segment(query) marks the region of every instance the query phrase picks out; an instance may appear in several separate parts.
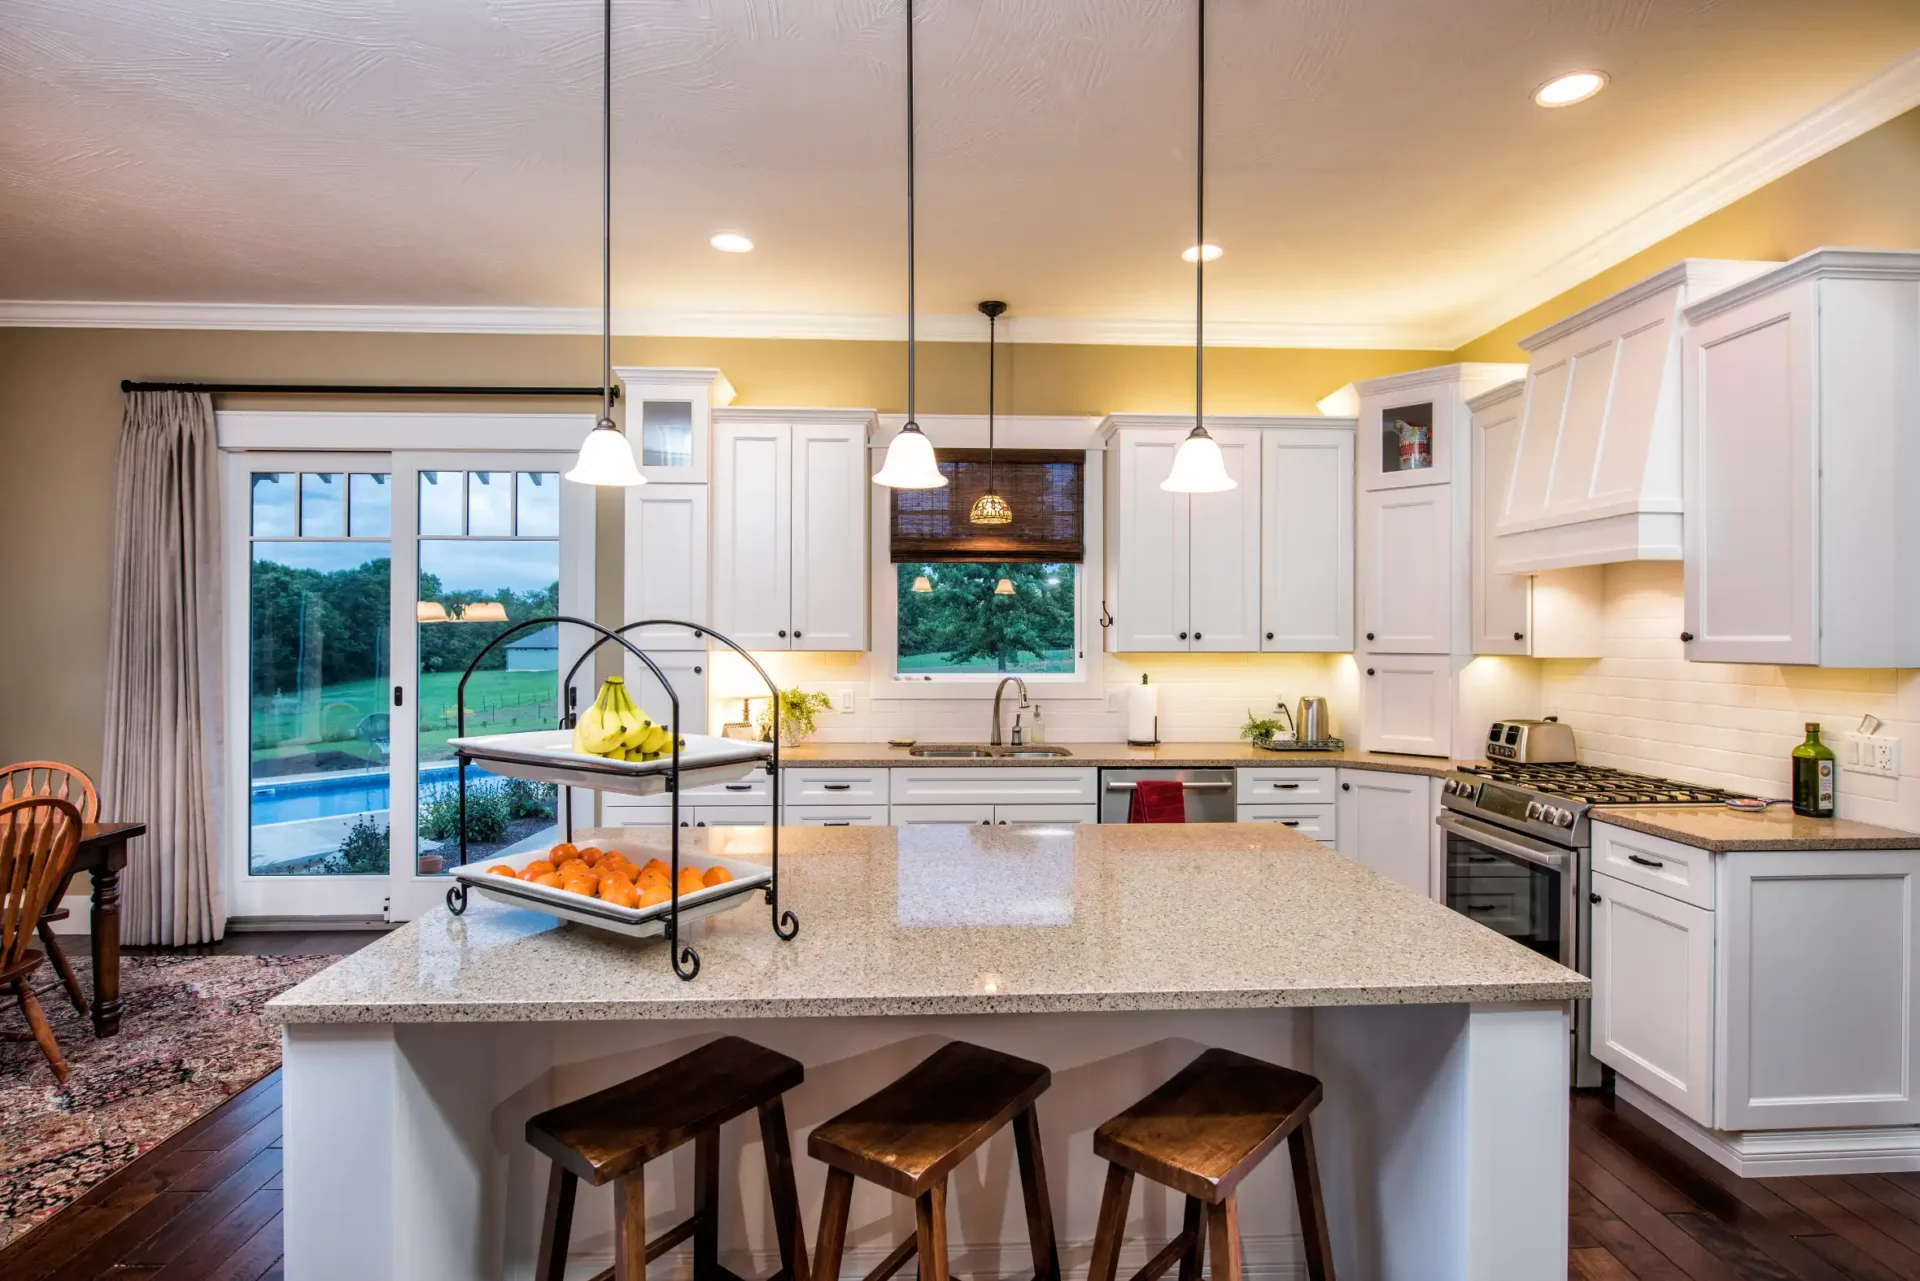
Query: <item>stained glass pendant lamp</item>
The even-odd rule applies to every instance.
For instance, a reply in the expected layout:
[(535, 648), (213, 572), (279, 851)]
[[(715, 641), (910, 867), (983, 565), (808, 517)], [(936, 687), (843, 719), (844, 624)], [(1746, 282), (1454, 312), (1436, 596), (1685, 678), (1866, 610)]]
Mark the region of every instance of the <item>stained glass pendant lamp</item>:
[[(1235, 489), (1237, 482), (1227, 473), (1218, 443), (1208, 434), (1203, 421), (1204, 381), (1204, 273), (1207, 255), (1198, 252), (1194, 259), (1196, 295), (1195, 328), (1195, 423), (1188, 437), (1179, 444), (1168, 476), (1161, 484), (1162, 490), (1185, 493), (1212, 493)], [(1198, 82), (1196, 120), (1196, 245), (1207, 244), (1204, 227), (1206, 55), (1205, 0), (1198, 0)]]
[(612, 84), (611, 61), (612, 0), (603, 0), (603, 110), (602, 161), (603, 268), (602, 347), (603, 401), (600, 419), (584, 440), (574, 467), (564, 475), (569, 481), (600, 486), (631, 487), (647, 483), (635, 464), (632, 446), (611, 418), (612, 399), (611, 334), (611, 100)]
[(1007, 309), (1007, 304), (1001, 301), (990, 300), (979, 302), (978, 308), (989, 320), (989, 449), (987, 490), (971, 507), (969, 519), (971, 524), (993, 526), (1010, 524), (1013, 516), (1010, 506), (997, 492), (994, 469), (996, 364), (996, 343), (997, 320)]
[(891, 441), (881, 470), (872, 477), (875, 483), (889, 488), (926, 489), (944, 487), (950, 482), (938, 469), (933, 447), (915, 420), (916, 364), (915, 285), (915, 166), (914, 87), (914, 0), (906, 0), (907, 170), (908, 187), (907, 360), (907, 418), (902, 430)]

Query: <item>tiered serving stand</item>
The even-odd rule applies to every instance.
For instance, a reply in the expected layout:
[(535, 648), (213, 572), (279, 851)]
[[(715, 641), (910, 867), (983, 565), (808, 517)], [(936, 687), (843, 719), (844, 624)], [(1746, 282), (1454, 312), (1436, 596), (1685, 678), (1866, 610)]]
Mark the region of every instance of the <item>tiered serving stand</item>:
[[(798, 935), (799, 921), (779, 903), (780, 715), (778, 688), (763, 667), (741, 645), (703, 625), (675, 619), (646, 619), (613, 630), (577, 616), (553, 615), (521, 621), (494, 638), (470, 661), (457, 686), (455, 751), (458, 764), (460, 856), (447, 897), (449, 911), (462, 914), (472, 890), (512, 904), (634, 936), (665, 934), (674, 972), (685, 981), (697, 976), (701, 958), (680, 936), (683, 922), (740, 904), (755, 889), (763, 890), (774, 934), (784, 942)], [(582, 896), (485, 873), (484, 865), (469, 868), (466, 828), (468, 765), (476, 763), (496, 775), (558, 785), (566, 839), (572, 841), (571, 786), (632, 795), (666, 794), (670, 797), (671, 898), (650, 908), (621, 908)], [(659, 666), (624, 634), (645, 627), (681, 627), (733, 650), (757, 673), (773, 698), (771, 742), (749, 742), (701, 735), (682, 737), (678, 695)], [(566, 707), (557, 730), (468, 737), (465, 726), (467, 683), (486, 657), (515, 636), (547, 625), (583, 627), (597, 636), (565, 674)], [(737, 780), (762, 767), (771, 775), (770, 867), (763, 873), (735, 868), (736, 879), (698, 892), (684, 907), (680, 890), (680, 793), (684, 788)], [(572, 751), (570, 735), (578, 716), (573, 681), (590, 657), (609, 642), (625, 650), (659, 681), (670, 703), (670, 747), (659, 760), (640, 762), (614, 760)]]

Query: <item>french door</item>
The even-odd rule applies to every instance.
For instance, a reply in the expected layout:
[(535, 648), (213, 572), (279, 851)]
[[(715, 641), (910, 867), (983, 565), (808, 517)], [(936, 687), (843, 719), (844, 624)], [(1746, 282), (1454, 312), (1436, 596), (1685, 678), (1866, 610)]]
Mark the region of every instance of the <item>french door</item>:
[[(460, 848), (457, 766), (447, 741), (456, 735), (456, 689), (470, 660), (520, 620), (557, 613), (591, 616), (593, 490), (561, 481), (567, 454), (450, 452), (332, 453), (250, 450), (227, 455), (228, 881), (229, 911), (234, 917), (411, 919), (441, 899)], [(548, 628), (522, 633), (492, 652), (466, 685), (468, 734), (554, 728), (563, 702), (559, 678), (591, 638)], [(554, 787), (494, 777), (469, 766), (466, 829), (469, 858), (552, 842), (561, 803)]]

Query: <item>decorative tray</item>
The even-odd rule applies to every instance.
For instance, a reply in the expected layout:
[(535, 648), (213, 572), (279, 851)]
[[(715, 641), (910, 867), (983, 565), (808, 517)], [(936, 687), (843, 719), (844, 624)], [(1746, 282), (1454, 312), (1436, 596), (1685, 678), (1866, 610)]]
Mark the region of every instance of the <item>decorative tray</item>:
[(1276, 752), (1336, 752), (1345, 750), (1346, 745), (1343, 739), (1331, 738), (1308, 740), (1277, 740), (1263, 736), (1250, 739), (1253, 746), (1259, 749)]
[[(455, 868), (449, 874), (474, 892), (507, 906), (527, 909), (634, 939), (663, 935), (673, 900), (642, 908), (626, 908), (569, 891), (487, 873), (489, 867), (504, 864), (518, 869), (544, 856), (544, 851), (522, 851)], [(680, 919), (683, 923), (743, 905), (752, 893), (762, 891), (772, 878), (768, 866), (702, 851), (692, 859), (682, 850), (682, 866), (705, 868), (715, 865), (726, 867), (734, 879), (680, 897)], [(614, 839), (601, 842), (602, 849), (617, 850), (639, 862), (665, 854), (661, 847)]]
[[(616, 760), (573, 751), (570, 729), (453, 738), (448, 745), (496, 775), (637, 795), (665, 793), (673, 762), (669, 754), (650, 761)], [(680, 790), (735, 781), (762, 767), (772, 754), (772, 744), (689, 734), (680, 753)]]

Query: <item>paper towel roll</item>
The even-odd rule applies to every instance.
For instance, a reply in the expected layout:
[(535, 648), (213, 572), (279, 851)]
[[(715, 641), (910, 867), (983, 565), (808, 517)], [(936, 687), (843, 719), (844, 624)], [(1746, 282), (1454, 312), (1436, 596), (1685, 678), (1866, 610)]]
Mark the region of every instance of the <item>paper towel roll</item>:
[(1146, 683), (1143, 677), (1143, 683), (1130, 687), (1127, 714), (1127, 738), (1129, 743), (1148, 744), (1157, 742), (1157, 688)]

